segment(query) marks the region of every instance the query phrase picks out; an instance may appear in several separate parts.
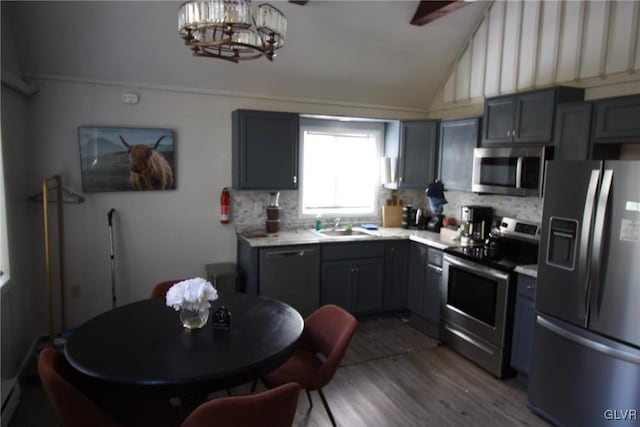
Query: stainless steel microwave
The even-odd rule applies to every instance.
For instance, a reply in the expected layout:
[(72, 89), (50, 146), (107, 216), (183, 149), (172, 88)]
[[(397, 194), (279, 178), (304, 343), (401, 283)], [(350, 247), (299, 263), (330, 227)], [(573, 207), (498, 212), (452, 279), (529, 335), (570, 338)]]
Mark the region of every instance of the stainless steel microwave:
[(535, 147), (482, 148), (474, 148), (474, 154), (472, 188), (472, 192), (507, 195), (542, 197), (545, 161), (553, 159), (553, 147), (545, 146)]

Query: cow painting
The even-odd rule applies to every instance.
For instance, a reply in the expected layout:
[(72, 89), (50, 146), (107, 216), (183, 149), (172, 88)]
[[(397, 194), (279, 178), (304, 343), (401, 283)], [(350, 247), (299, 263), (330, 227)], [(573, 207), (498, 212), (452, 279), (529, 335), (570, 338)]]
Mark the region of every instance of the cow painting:
[(79, 127), (79, 134), (82, 180), (82, 184), (84, 192), (147, 191), (161, 191), (172, 190), (176, 188), (174, 133), (173, 129), (158, 128)]
[(122, 136), (118, 136), (128, 150), (130, 173), (130, 183), (133, 190), (165, 190), (173, 187), (173, 173), (170, 166), (162, 154), (156, 150), (164, 137), (163, 135), (157, 140), (153, 148), (143, 144), (130, 145)]

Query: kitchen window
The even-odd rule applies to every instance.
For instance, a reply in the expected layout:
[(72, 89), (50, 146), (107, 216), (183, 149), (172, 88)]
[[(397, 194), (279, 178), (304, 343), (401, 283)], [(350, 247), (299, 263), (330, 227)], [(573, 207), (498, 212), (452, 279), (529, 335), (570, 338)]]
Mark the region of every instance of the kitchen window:
[(323, 119), (302, 117), (300, 121), (301, 143), (301, 216), (322, 214), (364, 216), (376, 214), (376, 210), (380, 182), (379, 173), (379, 160), (382, 150), (385, 123), (368, 121), (346, 121), (334, 119)]

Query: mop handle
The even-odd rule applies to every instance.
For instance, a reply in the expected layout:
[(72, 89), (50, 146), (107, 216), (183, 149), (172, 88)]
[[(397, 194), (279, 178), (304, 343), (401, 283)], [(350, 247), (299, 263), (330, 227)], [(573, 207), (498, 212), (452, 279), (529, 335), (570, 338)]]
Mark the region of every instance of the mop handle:
[(116, 294), (115, 283), (114, 258), (113, 243), (112, 222), (113, 214), (115, 211), (115, 209), (111, 208), (108, 213), (109, 234), (110, 240), (110, 248), (111, 270), (111, 280), (112, 302), (112, 308), (116, 308)]

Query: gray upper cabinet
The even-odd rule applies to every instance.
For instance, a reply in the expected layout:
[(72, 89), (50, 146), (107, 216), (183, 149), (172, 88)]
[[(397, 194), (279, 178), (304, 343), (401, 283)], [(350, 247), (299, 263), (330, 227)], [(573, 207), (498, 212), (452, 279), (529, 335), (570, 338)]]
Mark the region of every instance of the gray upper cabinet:
[(595, 102), (595, 121), (594, 142), (640, 142), (640, 95), (630, 95), (632, 96), (617, 97)]
[(473, 149), (478, 147), (481, 117), (467, 117), (469, 118), (446, 119), (441, 121), (440, 126), (440, 143), (439, 178), (444, 184), (446, 190), (464, 191), (471, 192), (473, 159)]
[(583, 100), (584, 90), (570, 87), (557, 87), (486, 99), (485, 103), (483, 124), (482, 145), (539, 144), (550, 144), (553, 140), (553, 131), (555, 108), (558, 103)]
[(415, 121), (402, 121), (400, 124), (400, 143), (398, 159), (398, 188), (405, 189), (424, 189), (435, 179), (435, 175), (438, 125), (439, 121), (435, 120), (417, 120)]
[(515, 117), (516, 95), (505, 96), (488, 99), (485, 101), (484, 112), (484, 122), (482, 144), (489, 144), (511, 143), (513, 140), (512, 133), (515, 127), (514, 121)]
[(555, 124), (554, 139), (555, 148), (554, 157), (555, 160), (588, 160), (590, 157), (590, 140), (592, 108), (592, 103), (588, 102), (578, 102), (558, 105)]
[(232, 184), (234, 189), (249, 190), (274, 190), (297, 189), (298, 185), (298, 153), (299, 131), (299, 117), (297, 113), (291, 113), (245, 110), (237, 110), (232, 113)]

